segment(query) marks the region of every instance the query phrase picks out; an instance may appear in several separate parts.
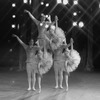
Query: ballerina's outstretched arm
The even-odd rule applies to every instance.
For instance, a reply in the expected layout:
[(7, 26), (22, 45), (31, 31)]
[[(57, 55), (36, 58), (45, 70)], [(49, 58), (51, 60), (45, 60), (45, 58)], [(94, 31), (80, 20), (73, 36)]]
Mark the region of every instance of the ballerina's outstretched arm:
[(58, 17), (56, 15), (55, 18), (56, 28), (57, 30), (58, 24)]
[(12, 36), (17, 38), (18, 41), (26, 50), (27, 46), (17, 35), (13, 34)]
[(51, 16), (49, 15), (47, 18), (51, 24), (52, 20), (51, 22)]
[(74, 42), (72, 38), (71, 37), (70, 42), (71, 47), (70, 54), (71, 54), (73, 50), (73, 44)]
[(30, 17), (35, 23), (37, 26), (40, 22), (27, 10), (24, 10), (24, 12), (28, 13)]

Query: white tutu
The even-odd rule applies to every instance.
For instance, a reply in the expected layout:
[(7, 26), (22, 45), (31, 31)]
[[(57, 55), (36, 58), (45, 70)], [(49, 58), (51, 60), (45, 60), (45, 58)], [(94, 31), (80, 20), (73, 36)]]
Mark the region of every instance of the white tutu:
[[(66, 43), (66, 40), (64, 32), (61, 28), (57, 27), (54, 34), (55, 34), (54, 38), (52, 38), (52, 41), (51, 46), (53, 50), (57, 49), (58, 47), (64, 43)], [(56, 36), (56, 37), (55, 38), (55, 36)]]
[(57, 45), (58, 47), (65, 42), (66, 44), (66, 40), (64, 32), (61, 28), (57, 27), (55, 31), (56, 34), (58, 39)]
[(62, 40), (66, 40), (64, 32), (61, 28), (57, 27), (55, 31), (56, 35)]
[(71, 53), (70, 57), (65, 61), (65, 68), (69, 74), (69, 72), (72, 72), (78, 68), (78, 66), (80, 63), (81, 58), (79, 54), (76, 50), (73, 50)]
[(51, 54), (47, 52), (44, 54), (44, 59), (42, 59), (40, 60), (38, 70), (39, 70), (39, 74), (42, 74), (40, 75), (47, 73), (49, 71), (53, 64), (53, 61), (52, 54)]

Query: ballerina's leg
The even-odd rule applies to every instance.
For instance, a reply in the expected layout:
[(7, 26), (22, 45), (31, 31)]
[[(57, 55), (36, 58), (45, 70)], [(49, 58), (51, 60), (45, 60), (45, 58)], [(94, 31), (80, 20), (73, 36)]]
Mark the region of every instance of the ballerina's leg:
[(42, 76), (38, 75), (38, 82), (39, 90), (39, 94), (41, 91), (41, 77)]
[(66, 91), (68, 91), (68, 73), (66, 71), (65, 75), (65, 79), (66, 87)]
[(57, 69), (53, 70), (55, 71), (55, 80), (56, 84), (55, 88), (58, 88), (58, 70)]
[(30, 66), (31, 65), (27, 64), (26, 68), (28, 80), (28, 89), (26, 90), (31, 90), (31, 83), (32, 79), (31, 81), (31, 75), (32, 71)]
[(59, 73), (60, 75), (60, 87), (62, 90), (63, 86), (62, 87), (63, 80), (63, 71), (61, 69)]
[(33, 71), (32, 74), (33, 86), (32, 90), (33, 88), (34, 92), (36, 89), (35, 89), (36, 77), (36, 72)]

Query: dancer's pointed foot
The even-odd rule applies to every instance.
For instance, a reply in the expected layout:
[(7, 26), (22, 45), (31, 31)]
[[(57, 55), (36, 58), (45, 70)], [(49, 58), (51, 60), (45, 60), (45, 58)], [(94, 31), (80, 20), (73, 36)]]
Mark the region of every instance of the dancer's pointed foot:
[(30, 87), (26, 90), (30, 91), (32, 89)]
[(41, 93), (41, 88), (39, 88), (39, 93)]
[(66, 92), (68, 92), (68, 88), (66, 88)]
[(60, 85), (60, 88), (63, 89), (63, 87), (64, 86)]
[(33, 86), (32, 90), (35, 91), (36, 90)]
[(58, 87), (58, 85), (56, 85), (55, 88), (56, 90)]

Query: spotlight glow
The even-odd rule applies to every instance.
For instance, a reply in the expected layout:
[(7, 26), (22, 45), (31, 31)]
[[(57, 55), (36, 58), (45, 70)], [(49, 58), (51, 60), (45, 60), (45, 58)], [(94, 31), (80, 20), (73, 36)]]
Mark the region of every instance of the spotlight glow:
[(47, 4), (44, 6), (48, 7), (49, 5), (49, 3), (45, 3)]
[(62, 3), (62, 0), (57, 0), (57, 4)]
[(14, 3), (12, 3), (12, 7), (16, 7), (16, 4)]
[(17, 15), (12, 15), (13, 18), (17, 17), (15, 16)]
[(77, 12), (74, 12), (73, 15), (76, 16), (77, 16)]
[(41, 2), (41, 5), (44, 5), (44, 2)]
[(77, 22), (73, 22), (73, 26), (77, 26)]
[(28, 0), (23, 0), (23, 3), (28, 3)]
[(63, 4), (66, 5), (68, 4), (68, 0), (63, 0)]
[(78, 25), (80, 28), (84, 27), (84, 24), (81, 20)]
[(46, 18), (48, 18), (48, 15), (46, 15)]
[(40, 23), (40, 26), (43, 26), (43, 23)]
[(75, 6), (76, 5), (78, 4), (78, 0), (74, 0), (73, 2)]
[(15, 28), (17, 26), (14, 24), (12, 24), (12, 28)]

